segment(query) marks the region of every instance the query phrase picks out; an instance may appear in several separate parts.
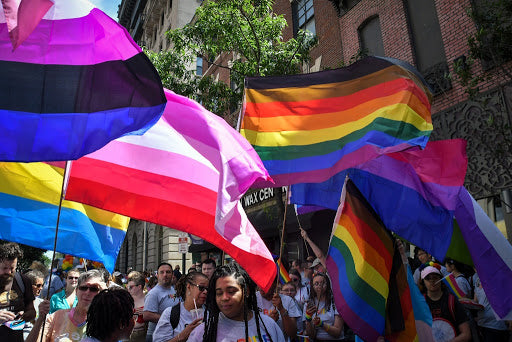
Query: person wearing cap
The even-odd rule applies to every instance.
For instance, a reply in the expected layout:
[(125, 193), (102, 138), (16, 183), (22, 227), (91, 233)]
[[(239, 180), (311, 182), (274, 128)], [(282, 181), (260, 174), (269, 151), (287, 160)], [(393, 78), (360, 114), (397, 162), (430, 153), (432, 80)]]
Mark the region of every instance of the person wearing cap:
[(300, 228), (300, 233), (304, 240), (308, 243), (316, 257), (311, 266), (308, 268), (313, 269), (314, 273), (327, 273), (326, 268), (325, 255), (321, 249), (310, 239), (307, 233), (304, 229)]
[(419, 269), (421, 280), (419, 285), (422, 292), (426, 294), (425, 298), (432, 314), (433, 321), (432, 330), (434, 337), (436, 341), (454, 341), (458, 342), (471, 341), (471, 331), (467, 316), (462, 306), (453, 294), (452, 295), (441, 281), (443, 276), (440, 270), (441, 266), (438, 264), (430, 262), (430, 263), (421, 265)]
[[(420, 261), (421, 265), (426, 264), (430, 262), (432, 262), (432, 255), (427, 252), (424, 250), (418, 247), (416, 247), (415, 251), (415, 255), (418, 260)], [(418, 285), (419, 285), (420, 277), (420, 268), (417, 268), (414, 272), (413, 274), (414, 282)], [(444, 266), (440, 265), (441, 269), (440, 270), (443, 276), (443, 277), (449, 275), (449, 273)]]

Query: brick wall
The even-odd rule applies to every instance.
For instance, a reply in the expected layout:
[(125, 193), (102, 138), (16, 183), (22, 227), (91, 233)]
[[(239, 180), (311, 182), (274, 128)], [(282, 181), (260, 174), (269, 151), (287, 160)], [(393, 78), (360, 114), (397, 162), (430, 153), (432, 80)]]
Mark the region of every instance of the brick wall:
[[(330, 2), (326, 0), (314, 0), (313, 3), (315, 14), (315, 27), (318, 40), (318, 45), (310, 52), (311, 61), (310, 66), (314, 65), (318, 61), (319, 70), (326, 68), (336, 68), (341, 66), (342, 60), (342, 51), (341, 32), (336, 11)], [(288, 24), (283, 33), (283, 39), (287, 40), (293, 37), (292, 6), (290, 0), (276, 0), (274, 4), (274, 12), (284, 16)]]

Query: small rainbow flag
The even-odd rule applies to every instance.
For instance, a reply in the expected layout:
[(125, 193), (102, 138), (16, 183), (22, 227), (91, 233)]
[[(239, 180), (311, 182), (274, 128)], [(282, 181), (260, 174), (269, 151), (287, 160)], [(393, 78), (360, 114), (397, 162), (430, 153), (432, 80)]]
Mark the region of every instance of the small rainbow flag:
[(250, 77), (245, 80), (245, 97), (242, 126), (240, 131), (254, 147), (277, 186), (309, 182), (323, 182), (337, 173), (386, 153), (401, 151), (412, 146), (425, 146), (432, 130), (430, 92), (419, 74), (408, 64), (399, 60), (380, 57), (368, 57), (345, 68), (300, 75), (268, 77)]
[(279, 278), (279, 282), (282, 284), (285, 284), (291, 281), (290, 277), (286, 269), (282, 264), (280, 258), (277, 261), (277, 266)]
[(466, 294), (458, 285), (455, 277), (451, 272), (450, 274), (441, 279), (441, 280), (448, 288), (458, 299), (462, 298), (466, 296)]

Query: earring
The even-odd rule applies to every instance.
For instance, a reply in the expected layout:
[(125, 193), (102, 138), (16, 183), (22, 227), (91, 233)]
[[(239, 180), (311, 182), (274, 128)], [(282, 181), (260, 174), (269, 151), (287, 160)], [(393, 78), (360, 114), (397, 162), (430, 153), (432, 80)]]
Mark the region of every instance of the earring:
[(187, 295), (191, 295), (191, 293), (192, 292), (188, 291)]

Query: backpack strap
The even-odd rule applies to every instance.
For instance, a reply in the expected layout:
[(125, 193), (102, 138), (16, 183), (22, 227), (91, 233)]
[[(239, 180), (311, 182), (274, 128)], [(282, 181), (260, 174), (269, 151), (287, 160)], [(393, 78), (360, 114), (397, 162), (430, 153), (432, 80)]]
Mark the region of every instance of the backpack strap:
[(180, 316), (180, 307), (181, 307), (180, 303), (178, 303), (171, 308), (170, 321), (173, 330), (176, 329), (177, 326), (179, 322)]
[(19, 272), (15, 272), (14, 275), (14, 277), (18, 286), (23, 294), (25, 294), (25, 286), (22, 278)]

